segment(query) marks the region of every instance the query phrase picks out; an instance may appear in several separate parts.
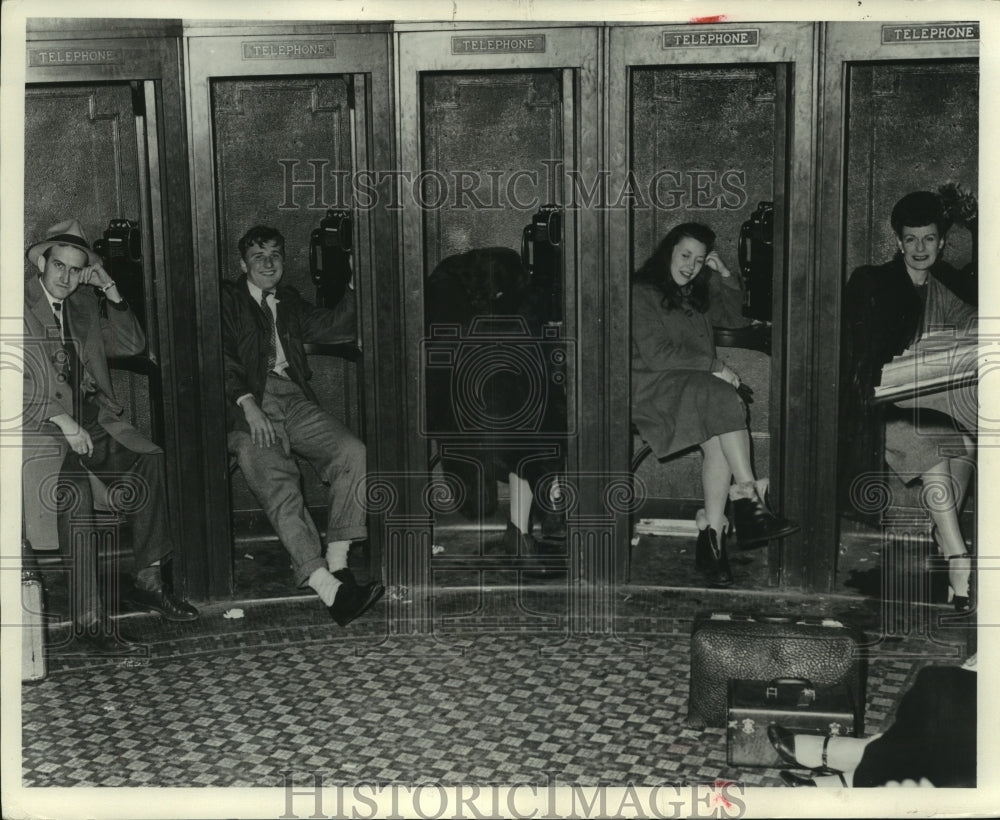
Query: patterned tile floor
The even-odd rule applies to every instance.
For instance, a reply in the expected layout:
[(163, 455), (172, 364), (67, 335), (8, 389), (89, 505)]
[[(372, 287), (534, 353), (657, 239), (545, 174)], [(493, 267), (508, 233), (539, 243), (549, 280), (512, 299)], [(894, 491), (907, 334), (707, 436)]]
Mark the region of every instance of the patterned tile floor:
[[(47, 680), (23, 686), (23, 784), (30, 786), (281, 786), (286, 771), (305, 778), (319, 772), (328, 785), (373, 781), (459, 783), (539, 781), (543, 773), (561, 783), (681, 784), (726, 779), (753, 785), (780, 785), (776, 770), (727, 767), (724, 729), (695, 730), (685, 726), (690, 629), (694, 613), (707, 609), (758, 609), (851, 615), (855, 622), (877, 626), (878, 612), (867, 603), (836, 596), (773, 595), (751, 590), (725, 591), (632, 587), (611, 591), (614, 613), (606, 635), (570, 635), (565, 585), (436, 591), (431, 620), (406, 623), (429, 634), (388, 634), (389, 605), (404, 609), (414, 592), (395, 589), (372, 613), (344, 630), (335, 626), (313, 598), (241, 604), (245, 617), (233, 621), (222, 616), (231, 603), (207, 604), (198, 623), (167, 625), (150, 615), (128, 614), (117, 621), (124, 634), (149, 646), (149, 658), (127, 663), (53, 651)], [(933, 654), (963, 656), (968, 636), (963, 630), (932, 631), (874, 647), (869, 673), (866, 734), (884, 727), (904, 686)], [(53, 628), (53, 643), (67, 631)]]
[[(451, 783), (494, 782), (682, 784), (726, 779), (753, 785), (780, 785), (776, 770), (728, 768), (724, 729), (686, 727), (690, 631), (695, 614), (708, 610), (741, 610), (826, 615), (860, 626), (871, 635), (894, 634), (871, 647), (865, 734), (884, 728), (902, 691), (925, 662), (958, 662), (975, 649), (974, 617), (951, 623), (939, 606), (895, 607), (840, 583), (832, 595), (807, 595), (769, 588), (767, 549), (732, 555), (736, 588), (707, 590), (692, 565), (692, 545), (685, 539), (644, 537), (633, 550), (633, 584), (573, 598), (565, 573), (549, 581), (518, 581), (515, 571), (432, 571), (433, 589), (392, 588), (372, 613), (343, 630), (335, 626), (313, 596), (293, 588), (287, 556), (276, 543), (238, 544), (234, 552), (235, 600), (203, 604), (199, 622), (169, 625), (152, 615), (126, 612), (115, 621), (124, 635), (146, 646), (146, 657), (125, 662), (72, 652), (64, 574), (45, 571), (50, 650), (48, 679), (22, 687), (23, 783), (27, 786), (281, 786), (288, 771), (297, 779), (319, 773), (328, 785), (374, 781)], [(502, 529), (441, 534), (446, 557), (495, 551)], [(843, 566), (868, 570), (879, 561), (877, 545), (858, 541), (841, 550)], [(365, 577), (364, 555), (351, 553), (356, 573)], [(223, 617), (233, 607), (243, 608), (242, 619)]]

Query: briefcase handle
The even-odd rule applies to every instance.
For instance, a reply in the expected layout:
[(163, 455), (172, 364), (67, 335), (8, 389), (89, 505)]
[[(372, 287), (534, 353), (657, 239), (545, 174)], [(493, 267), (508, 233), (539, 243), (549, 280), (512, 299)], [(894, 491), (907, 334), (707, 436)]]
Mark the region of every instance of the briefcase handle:
[(815, 700), (815, 690), (811, 682), (807, 679), (799, 677), (782, 677), (772, 679), (765, 688), (765, 699), (777, 699), (780, 686), (796, 686), (800, 687), (798, 705), (803, 707), (812, 705)]

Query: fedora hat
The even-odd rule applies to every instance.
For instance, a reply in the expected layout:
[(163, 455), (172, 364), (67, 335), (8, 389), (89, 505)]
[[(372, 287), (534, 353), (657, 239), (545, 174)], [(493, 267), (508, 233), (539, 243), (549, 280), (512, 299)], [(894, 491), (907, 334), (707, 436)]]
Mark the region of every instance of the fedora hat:
[(52, 226), (47, 230), (45, 239), (29, 247), (27, 251), (27, 258), (32, 264), (37, 266), (38, 260), (48, 248), (60, 245), (75, 247), (85, 252), (87, 256), (89, 265), (100, 264), (102, 260), (100, 256), (90, 249), (90, 245), (80, 224), (77, 219), (70, 219)]

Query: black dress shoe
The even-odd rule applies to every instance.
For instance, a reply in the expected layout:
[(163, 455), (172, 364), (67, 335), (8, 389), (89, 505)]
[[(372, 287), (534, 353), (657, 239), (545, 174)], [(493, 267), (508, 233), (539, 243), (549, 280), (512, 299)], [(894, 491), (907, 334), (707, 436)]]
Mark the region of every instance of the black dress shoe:
[(155, 590), (149, 590), (134, 586), (122, 596), (124, 601), (138, 608), (159, 612), (167, 621), (176, 622), (184, 622), (196, 620), (199, 616), (198, 610), (190, 604), (175, 596), (166, 586), (162, 586)]
[(95, 633), (86, 632), (74, 636), (69, 646), (70, 650), (75, 647), (84, 649), (89, 654), (123, 657), (133, 657), (147, 654), (147, 647), (129, 641), (113, 633), (101, 631)]
[(345, 626), (360, 616), (375, 604), (384, 594), (385, 588), (380, 582), (371, 581), (363, 585), (358, 585), (349, 569), (343, 569), (331, 574), (343, 582), (336, 594), (333, 604), (328, 608), (331, 616), (338, 625)]
[(778, 773), (785, 786), (793, 787), (816, 787), (815, 781), (811, 778), (801, 777), (789, 771), (783, 770)]
[[(802, 777), (786, 770), (781, 770), (779, 775), (786, 786), (795, 787), (817, 787), (815, 780), (810, 777)], [(828, 773), (838, 776), (842, 787), (847, 788), (851, 788), (843, 774), (835, 771), (831, 771)], [(814, 776), (823, 772), (813, 771)]]

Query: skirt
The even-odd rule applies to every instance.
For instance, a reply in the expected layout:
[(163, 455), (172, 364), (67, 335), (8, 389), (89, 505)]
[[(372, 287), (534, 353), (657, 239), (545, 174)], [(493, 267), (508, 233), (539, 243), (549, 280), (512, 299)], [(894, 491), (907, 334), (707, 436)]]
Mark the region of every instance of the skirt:
[(662, 373), (654, 380), (640, 388), (633, 397), (632, 419), (643, 439), (649, 444), (658, 459), (702, 443), (715, 436), (734, 431), (747, 429), (746, 407), (736, 390), (729, 383), (706, 371), (679, 370)]

